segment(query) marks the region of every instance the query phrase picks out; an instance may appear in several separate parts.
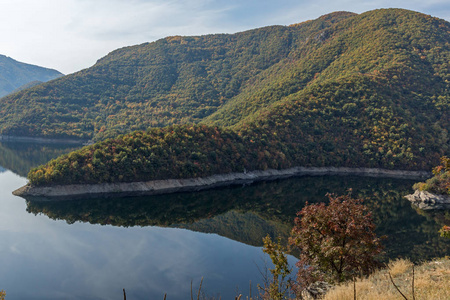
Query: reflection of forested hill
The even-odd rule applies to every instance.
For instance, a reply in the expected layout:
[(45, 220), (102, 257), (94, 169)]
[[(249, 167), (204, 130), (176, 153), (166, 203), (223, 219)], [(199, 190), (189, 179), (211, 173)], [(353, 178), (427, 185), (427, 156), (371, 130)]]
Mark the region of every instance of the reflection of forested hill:
[(45, 163), (52, 159), (76, 149), (74, 145), (36, 143), (18, 142), (0, 142), (0, 165), (4, 168), (8, 169), (21, 176), (26, 176), (30, 170), (30, 169)]
[(356, 177), (331, 177), (302, 177), (270, 182), (263, 182), (242, 188), (238, 187), (192, 193), (184, 193), (137, 198), (117, 199), (98, 199), (82, 201), (52, 202), (28, 202), (28, 211), (35, 214), (42, 213), (53, 219), (62, 219), (70, 223), (78, 221), (117, 226), (165, 226), (185, 228), (197, 231), (219, 234), (232, 239), (256, 246), (261, 246), (263, 237), (268, 233), (285, 237), (289, 234), (296, 213), (308, 202), (326, 201), (325, 193), (330, 192), (344, 194), (347, 188), (353, 188), (353, 196), (366, 198), (365, 202), (373, 211), (379, 234), (389, 236), (386, 242), (388, 257), (406, 256), (416, 260), (449, 254), (450, 243), (438, 238), (437, 230), (442, 226), (432, 218), (419, 215), (412, 209), (410, 203), (402, 197), (409, 193), (413, 181), (403, 180)]

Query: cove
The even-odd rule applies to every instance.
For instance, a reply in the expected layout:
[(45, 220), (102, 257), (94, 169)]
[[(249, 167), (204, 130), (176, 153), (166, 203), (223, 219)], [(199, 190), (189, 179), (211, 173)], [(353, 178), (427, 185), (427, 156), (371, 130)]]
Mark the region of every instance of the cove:
[[(191, 279), (195, 290), (203, 276), (203, 287), (205, 294), (212, 296), (222, 295), (222, 299), (233, 299), (237, 291), (248, 296), (251, 281), (254, 296), (257, 283), (262, 283), (260, 270), (264, 270), (264, 256), (261, 249), (263, 237), (267, 235), (287, 237), (295, 215), (306, 203), (326, 201), (325, 193), (346, 194), (351, 187), (353, 197), (362, 197), (373, 212), (378, 234), (387, 235), (385, 260), (406, 256), (416, 262), (438, 256), (450, 255), (450, 242), (440, 238), (437, 232), (449, 219), (448, 211), (428, 213), (415, 210), (404, 196), (412, 192), (412, 185), (416, 180), (346, 176), (305, 176), (191, 193), (121, 198), (100, 198), (53, 202), (32, 202), (12, 195), (11, 191), (25, 184), (26, 170), (71, 149), (46, 145), (0, 143), (0, 265), (0, 289), (7, 291), (7, 299), (112, 299), (122, 297), (122, 289), (126, 288), (128, 299), (163, 299), (165, 292), (168, 299), (189, 299)], [(291, 264), (295, 263), (295, 258), (290, 256)]]

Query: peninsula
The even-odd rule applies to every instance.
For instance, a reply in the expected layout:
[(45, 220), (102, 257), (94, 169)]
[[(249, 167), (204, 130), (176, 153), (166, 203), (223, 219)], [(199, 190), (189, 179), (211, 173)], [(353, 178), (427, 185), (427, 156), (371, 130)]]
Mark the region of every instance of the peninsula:
[[(94, 139), (98, 142), (58, 158), (29, 172), (29, 190), (40, 188), (50, 192), (53, 187), (77, 185), (102, 187), (126, 184), (127, 188), (117, 189), (126, 193), (145, 183), (185, 180), (183, 185), (188, 189), (198, 189), (206, 183), (189, 186), (191, 182), (236, 174), (236, 178), (214, 181), (213, 186), (241, 182), (242, 178), (254, 172), (282, 172), (296, 168), (338, 168), (417, 171), (430, 170), (449, 152), (450, 96), (450, 23), (421, 13), (399, 9), (381, 9), (359, 14), (335, 12), (311, 21), (289, 26), (271, 26), (229, 35), (212, 35), (197, 37), (170, 37), (151, 43), (118, 49), (98, 61), (93, 67), (46, 84), (26, 90), (0, 100), (0, 134), (85, 139)], [(177, 189), (176, 182), (168, 190)]]

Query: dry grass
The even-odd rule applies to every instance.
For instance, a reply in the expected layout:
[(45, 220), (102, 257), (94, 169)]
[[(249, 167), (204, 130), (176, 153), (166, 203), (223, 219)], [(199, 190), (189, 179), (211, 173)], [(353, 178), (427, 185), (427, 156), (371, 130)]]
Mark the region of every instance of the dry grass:
[(394, 261), (391, 261), (388, 265), (388, 269), (391, 275), (391, 276), (395, 276), (400, 275), (405, 273), (410, 269), (411, 269), (413, 264), (408, 260), (404, 259), (398, 259)]
[[(394, 287), (389, 278), (388, 271), (390, 272), (395, 283), (404, 295), (409, 299), (413, 299), (412, 290), (412, 263), (406, 260), (397, 260), (389, 264), (388, 268), (378, 271), (366, 279), (359, 279), (356, 283), (356, 292), (358, 300), (363, 300), (404, 299)], [(450, 299), (450, 259), (446, 258), (424, 263), (415, 267), (415, 280), (414, 284), (415, 290), (415, 299), (421, 299), (446, 300)], [(336, 287), (326, 294), (324, 299), (329, 300), (340, 300), (353, 299), (353, 281)]]

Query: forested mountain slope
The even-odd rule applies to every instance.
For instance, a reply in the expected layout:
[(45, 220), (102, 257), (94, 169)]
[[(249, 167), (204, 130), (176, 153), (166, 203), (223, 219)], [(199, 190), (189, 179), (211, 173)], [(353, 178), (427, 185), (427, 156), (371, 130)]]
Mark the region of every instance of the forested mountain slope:
[(9, 57), (0, 54), (0, 98), (19, 89), (23, 86), (31, 82), (37, 82), (35, 81), (45, 82), (61, 76), (64, 75), (63, 74), (55, 70), (41, 67), (25, 63), (19, 62)]
[(155, 42), (119, 49), (102, 58), (92, 67), (45, 85), (29, 89), (0, 101), (0, 135), (59, 137), (64, 138), (94, 138), (99, 139), (134, 130), (178, 124), (198, 122), (221, 107), (231, 99), (238, 96), (247, 86), (253, 86), (256, 76), (274, 65), (284, 65), (283, 60), (300, 50), (307, 42), (311, 35), (320, 35), (321, 30), (329, 27), (343, 19), (351, 17), (352, 13), (341, 12), (331, 14), (315, 20), (292, 26), (271, 26), (234, 34), (220, 34), (191, 37), (169, 37)]
[[(278, 169), (296, 166), (325, 166), (378, 167), (392, 169), (429, 170), (449, 151), (448, 129), (450, 125), (450, 23), (415, 12), (397, 9), (382, 9), (361, 14), (335, 13), (316, 20), (288, 27), (270, 27), (239, 34), (218, 36), (229, 39), (259, 33), (254, 43), (260, 51), (248, 50), (241, 66), (229, 69), (231, 78), (218, 76), (219, 72), (208, 63), (214, 60), (206, 60), (203, 77), (192, 77), (192, 94), (180, 88), (178, 94), (169, 93), (151, 98), (156, 100), (154, 108), (174, 107), (159, 116), (165, 116), (168, 123), (201, 122), (198, 126), (187, 125), (153, 129), (147, 132), (136, 132), (97, 144), (60, 158), (29, 174), (33, 184), (130, 181), (169, 178), (189, 178), (221, 173), (272, 168)], [(149, 104), (143, 104), (136, 99), (136, 113), (126, 111), (130, 120), (145, 111), (149, 115), (136, 119), (136, 126), (156, 119), (155, 114), (148, 113)], [(174, 57), (171, 51), (155, 51), (150, 57), (168, 61)], [(189, 66), (187, 52), (179, 52), (175, 65)], [(100, 61), (93, 69), (109, 66), (114, 62), (111, 55)], [(217, 36), (179, 38), (179, 46), (190, 39), (196, 41)], [(122, 49), (115, 52), (116, 57), (130, 55), (130, 49)], [(171, 43), (169, 38), (150, 45), (166, 46)], [(111, 92), (111, 98), (117, 102), (110, 109), (115, 109), (122, 104)], [(229, 89), (234, 81), (239, 80), (239, 89)], [(199, 88), (200, 81), (216, 89)], [(125, 77), (138, 67), (129, 67), (129, 73), (116, 73)], [(198, 108), (212, 108), (200, 116)], [(170, 92), (180, 82), (178, 77), (170, 87)], [(108, 120), (114, 120), (119, 115), (109, 115)], [(116, 130), (119, 123), (105, 129)], [(220, 98), (230, 90), (232, 96)], [(180, 101), (170, 103), (169, 97)], [(150, 91), (162, 91), (158, 86)], [(135, 46), (134, 51), (146, 46)], [(264, 47), (274, 51), (263, 52)], [(168, 70), (159, 74), (172, 74)], [(185, 112), (184, 118), (176, 114)], [(215, 92), (208, 96), (206, 90)], [(200, 101), (191, 106), (191, 101)], [(126, 110), (118, 110), (122, 115)]]

